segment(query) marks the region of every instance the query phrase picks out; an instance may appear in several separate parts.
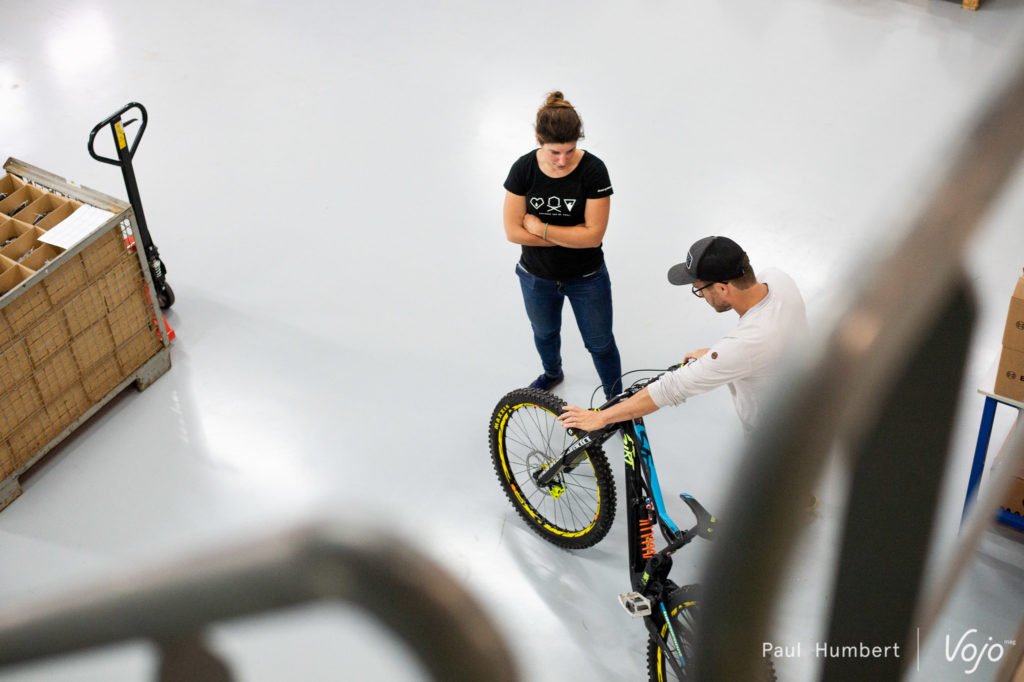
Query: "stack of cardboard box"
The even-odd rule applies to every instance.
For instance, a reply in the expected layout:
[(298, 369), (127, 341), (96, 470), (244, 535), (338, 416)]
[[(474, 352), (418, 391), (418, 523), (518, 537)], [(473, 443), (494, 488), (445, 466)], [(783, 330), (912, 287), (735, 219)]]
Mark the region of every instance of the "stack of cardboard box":
[(998, 369), (994, 390), (996, 394), (1018, 401), (1024, 401), (1024, 276), (1020, 276), (1011, 299), (1003, 339), (1003, 347)]
[[(1003, 339), (1003, 348), (998, 367), (994, 393), (1012, 400), (1024, 402), (1024, 275), (1018, 280), (1010, 302)], [(1009, 494), (1001, 507), (1016, 514), (1024, 516), (1024, 470), (1018, 472)], [(1019, 416), (1015, 429), (1021, 426)]]

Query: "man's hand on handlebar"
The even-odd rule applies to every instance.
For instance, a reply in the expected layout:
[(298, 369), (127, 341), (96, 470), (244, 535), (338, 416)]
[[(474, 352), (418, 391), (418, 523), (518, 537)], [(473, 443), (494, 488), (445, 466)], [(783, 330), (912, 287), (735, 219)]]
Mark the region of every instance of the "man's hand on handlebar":
[(589, 432), (599, 430), (605, 426), (610, 422), (602, 411), (587, 410), (574, 405), (568, 405), (562, 408), (564, 412), (558, 417), (564, 427), (576, 429)]
[[(660, 376), (634, 384), (622, 395), (631, 394), (627, 399), (600, 410), (587, 410), (574, 405), (568, 405), (562, 408), (564, 412), (558, 417), (563, 427), (589, 432), (599, 430), (610, 424), (645, 416), (659, 410), (648, 392), (647, 385), (657, 380)], [(682, 364), (674, 366), (667, 371), (689, 364), (705, 354), (710, 349), (701, 349), (687, 354)]]
[(687, 353), (684, 357), (684, 365), (696, 360), (705, 355), (711, 348), (703, 348)]

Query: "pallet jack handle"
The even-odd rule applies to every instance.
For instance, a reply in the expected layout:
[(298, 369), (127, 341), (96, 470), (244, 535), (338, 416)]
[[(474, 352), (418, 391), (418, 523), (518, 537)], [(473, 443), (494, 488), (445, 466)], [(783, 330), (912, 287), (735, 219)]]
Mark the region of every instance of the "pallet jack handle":
[[(98, 161), (120, 167), (128, 195), (129, 202), (134, 210), (138, 232), (138, 236), (149, 264), (160, 307), (167, 310), (174, 302), (174, 292), (166, 282), (166, 268), (151, 237), (145, 217), (132, 163), (132, 159), (142, 138), (148, 123), (148, 114), (143, 104), (131, 102), (95, 126), (90, 133), (88, 144), (89, 154)], [(105, 126), (110, 126), (117, 151), (117, 159), (99, 155), (95, 149), (95, 136)], [(130, 146), (123, 128), (139, 119), (130, 119), (122, 124), (122, 116), (133, 109), (137, 109), (141, 115), (141, 125)]]
[[(90, 133), (88, 147), (90, 155), (96, 160), (113, 165), (120, 166), (129, 165), (143, 136), (148, 123), (148, 114), (143, 104), (131, 102), (115, 113), (95, 126)], [(112, 127), (118, 150), (118, 159), (113, 159), (97, 154), (94, 147), (94, 139), (96, 135), (103, 127), (108, 125)], [(130, 147), (128, 146), (121, 121), (122, 115), (134, 108), (138, 109), (141, 114), (141, 126)], [(136, 119), (131, 119), (125, 125), (131, 124)]]

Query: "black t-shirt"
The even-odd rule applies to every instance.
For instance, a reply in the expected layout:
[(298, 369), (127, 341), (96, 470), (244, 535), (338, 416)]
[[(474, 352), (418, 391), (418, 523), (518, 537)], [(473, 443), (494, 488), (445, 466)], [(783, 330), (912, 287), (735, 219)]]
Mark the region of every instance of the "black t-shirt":
[[(608, 172), (604, 163), (591, 153), (586, 152), (574, 170), (563, 178), (552, 178), (541, 172), (534, 149), (518, 159), (512, 166), (504, 185), (507, 191), (526, 198), (527, 212), (552, 225), (571, 226), (584, 224), (586, 200), (610, 196), (613, 192)], [(521, 263), (531, 273), (542, 278), (556, 280), (575, 278), (595, 272), (604, 262), (602, 247), (576, 249), (559, 246), (537, 247), (523, 245)]]

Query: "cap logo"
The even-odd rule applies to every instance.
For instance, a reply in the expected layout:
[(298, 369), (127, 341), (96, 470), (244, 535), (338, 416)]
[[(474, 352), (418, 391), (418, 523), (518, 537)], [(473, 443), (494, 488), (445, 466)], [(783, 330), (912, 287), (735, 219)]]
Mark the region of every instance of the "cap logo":
[(688, 270), (692, 269), (692, 262), (693, 260), (692, 253), (688, 251), (685, 263)]

